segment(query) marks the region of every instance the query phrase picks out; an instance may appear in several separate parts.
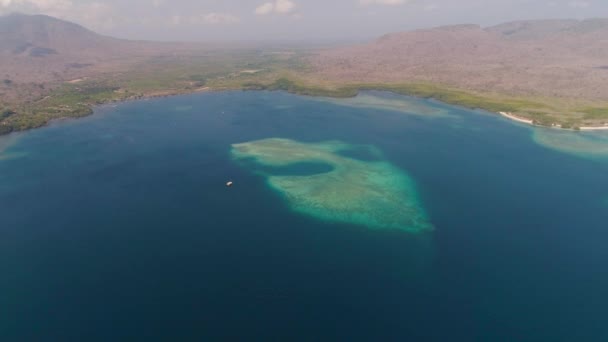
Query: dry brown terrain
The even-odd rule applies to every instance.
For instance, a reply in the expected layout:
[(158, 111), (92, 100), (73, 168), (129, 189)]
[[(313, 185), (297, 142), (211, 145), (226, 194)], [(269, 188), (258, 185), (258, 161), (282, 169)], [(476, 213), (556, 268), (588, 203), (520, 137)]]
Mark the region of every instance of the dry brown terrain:
[(237, 46), (216, 46), (188, 43), (165, 43), (122, 40), (99, 35), (78, 25), (43, 15), (8, 15), (0, 18), (0, 134), (42, 126), (55, 118), (76, 117), (90, 114), (94, 105), (111, 101), (194, 92), (204, 89), (257, 89), (284, 90), (305, 95), (328, 96), (355, 96), (360, 89), (381, 89), (411, 95), (436, 98), (449, 103), (498, 112), (510, 112), (542, 125), (574, 128), (593, 125), (608, 125), (608, 19), (577, 20), (552, 20), (516, 22), (485, 28), (474, 25), (460, 25), (386, 35), (368, 44), (314, 51)]
[(209, 86), (215, 89), (228, 89), (241, 88), (242, 83), (252, 78), (276, 80), (275, 74), (269, 72), (270, 66), (285, 65), (289, 62), (281, 57), (265, 53), (246, 45), (228, 45), (192, 43), (167, 43), (123, 40), (99, 35), (79, 25), (43, 15), (16, 15), (0, 16), (0, 134), (43, 126), (53, 119), (69, 117), (79, 117), (90, 114), (94, 105), (103, 103), (148, 97), (173, 95), (207, 90)]
[(177, 55), (192, 55), (204, 53), (204, 46), (195, 44), (165, 43), (121, 40), (97, 34), (76, 24), (43, 15), (27, 15), (14, 14), (0, 17), (0, 80), (0, 93), (4, 103), (23, 102), (34, 100), (46, 93), (44, 89), (82, 78), (93, 78), (100, 75), (131, 70), (135, 66), (154, 58)]
[(451, 86), (461, 89), (484, 92), (493, 92), (515, 96), (535, 96), (553, 98), (587, 99), (593, 101), (608, 101), (608, 19), (593, 19), (584, 21), (568, 20), (549, 20), (516, 22), (485, 28), (475, 25), (451, 26), (386, 35), (369, 44), (331, 49), (322, 52), (311, 60), (316, 77), (329, 82), (356, 82), (397, 83), (426, 82)]

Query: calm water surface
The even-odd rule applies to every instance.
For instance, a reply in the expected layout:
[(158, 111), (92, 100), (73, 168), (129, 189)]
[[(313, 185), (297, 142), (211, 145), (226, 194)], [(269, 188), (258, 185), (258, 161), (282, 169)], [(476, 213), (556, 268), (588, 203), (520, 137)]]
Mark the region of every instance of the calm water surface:
[[(280, 341), (296, 340), (451, 341), (608, 341), (608, 158), (583, 158), (543, 147), (534, 141), (531, 129), (489, 114), (383, 93), (366, 93), (375, 99), (374, 106), (346, 100), (328, 101), (268, 92), (224, 92), (150, 100), (99, 108), (96, 115), (21, 134), (7, 146), (0, 159), (0, 341), (196, 341), (209, 340)], [(261, 176), (230, 159), (230, 144), (275, 137), (307, 142), (333, 140), (374, 146), (394, 165), (406, 172), (416, 183), (421, 203), (435, 229), (432, 233), (414, 234), (327, 222), (295, 213)], [(226, 180), (235, 180), (235, 187), (225, 188)], [(378, 98), (392, 104), (380, 107)]]

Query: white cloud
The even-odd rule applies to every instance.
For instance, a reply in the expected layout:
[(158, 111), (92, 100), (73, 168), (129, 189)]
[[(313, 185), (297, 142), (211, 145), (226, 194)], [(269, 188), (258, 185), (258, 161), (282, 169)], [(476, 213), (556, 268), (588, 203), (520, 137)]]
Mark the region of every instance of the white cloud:
[(255, 9), (255, 14), (260, 15), (264, 15), (272, 13), (274, 10), (274, 4), (270, 2), (266, 3), (265, 3), (259, 6)]
[(260, 15), (265, 15), (274, 13), (277, 14), (290, 14), (294, 12), (296, 7), (296, 3), (290, 0), (277, 0), (274, 2), (269, 2), (262, 4), (255, 9), (255, 14)]
[(573, 8), (586, 8), (590, 7), (590, 3), (586, 1), (582, 1), (579, 0), (575, 1), (570, 1), (567, 5)]
[(409, 2), (409, 0), (359, 0), (359, 4), (364, 6), (371, 5), (388, 5), (392, 6), (397, 5), (401, 5), (405, 4)]
[(280, 14), (288, 14), (294, 11), (296, 4), (293, 2), (289, 0), (277, 0), (274, 7), (275, 7), (275, 12), (279, 13)]
[(204, 23), (211, 24), (230, 24), (239, 22), (240, 20), (239, 18), (231, 14), (227, 13), (219, 13), (211, 12), (213, 13), (209, 13), (202, 16), (202, 20)]

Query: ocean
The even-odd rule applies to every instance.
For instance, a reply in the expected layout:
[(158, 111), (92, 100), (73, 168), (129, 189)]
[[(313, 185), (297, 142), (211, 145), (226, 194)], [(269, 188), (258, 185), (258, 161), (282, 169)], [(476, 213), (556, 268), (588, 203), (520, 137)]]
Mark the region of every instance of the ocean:
[[(608, 146), (606, 134), (589, 135), (594, 144), (579, 144), (586, 136), (529, 127), (492, 114), (383, 92), (367, 92), (352, 100), (302, 97), (280, 92), (220, 92), (162, 98), (102, 106), (90, 117), (53, 123), (47, 127), (1, 138), (0, 162), (0, 341), (604, 341), (608, 341), (608, 156), (598, 146)], [(234, 157), (238, 147), (261, 141), (288, 141), (318, 156), (275, 167)], [(314, 175), (324, 175), (342, 169), (321, 186), (312, 187)], [(294, 150), (283, 150), (280, 162), (302, 154)], [(277, 151), (271, 143), (267, 158), (277, 158)], [(332, 150), (326, 146), (349, 146), (349, 151)], [(381, 210), (382, 199), (394, 199)], [(414, 224), (408, 215), (419, 215)]]

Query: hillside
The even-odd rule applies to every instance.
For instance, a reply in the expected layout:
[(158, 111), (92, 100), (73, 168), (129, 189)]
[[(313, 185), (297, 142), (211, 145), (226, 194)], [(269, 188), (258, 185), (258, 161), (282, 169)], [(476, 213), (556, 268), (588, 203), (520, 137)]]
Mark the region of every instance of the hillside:
[(286, 69), (294, 55), (289, 52), (283, 53), (281, 49), (274, 49), (267, 53), (251, 46), (190, 43), (167, 43), (123, 40), (100, 35), (79, 25), (44, 15), (28, 15), (15, 14), (0, 17), (0, 134), (43, 126), (54, 118), (77, 117), (90, 114), (94, 105), (113, 101), (196, 92), (210, 89), (230, 89), (241, 88), (246, 82), (278, 79), (276, 68)]
[[(99, 35), (76, 24), (41, 15), (32, 16), (17, 14), (0, 17), (0, 50), (4, 55), (40, 57), (50, 54), (68, 54), (76, 52), (87, 53), (109, 47), (118, 40)], [(43, 54), (42, 50), (48, 52)]]
[(493, 93), (520, 98), (532, 98), (539, 101), (558, 98), (564, 103), (575, 102), (600, 105), (608, 101), (608, 19), (591, 19), (582, 21), (570, 20), (547, 20), (514, 22), (486, 28), (475, 25), (462, 25), (390, 34), (364, 45), (337, 48), (324, 51), (310, 60), (316, 77), (328, 82), (349, 83), (419, 83), (439, 85), (465, 91), (487, 94)]
[(18, 83), (63, 81), (78, 77), (91, 76), (101, 72), (120, 70), (146, 57), (172, 52), (184, 48), (179, 44), (168, 44), (122, 40), (99, 35), (79, 25), (44, 15), (29, 15), (13, 14), (0, 18), (0, 75), (4, 78)]
[(162, 96), (214, 89), (256, 89), (285, 90), (306, 95), (355, 96), (360, 89), (380, 89), (411, 95), (436, 98), (444, 102), (492, 111), (510, 112), (543, 125), (559, 124), (564, 127), (602, 125), (608, 121), (608, 19), (519, 21), (485, 28), (475, 25), (460, 25), (389, 34), (367, 44), (332, 48), (323, 50), (241, 46), (224, 47), (190, 43), (165, 43), (123, 40), (100, 35), (79, 25), (47, 16), (14, 14), (0, 18), (0, 134), (42, 126), (52, 119), (88, 115), (95, 104), (152, 96)]

